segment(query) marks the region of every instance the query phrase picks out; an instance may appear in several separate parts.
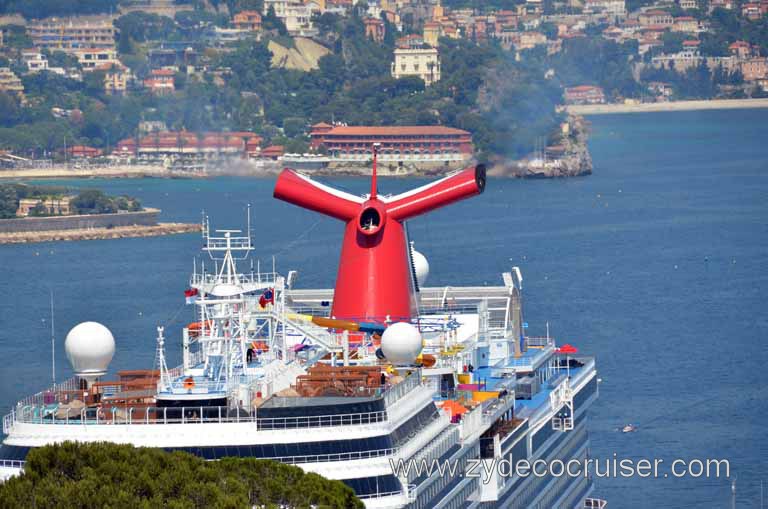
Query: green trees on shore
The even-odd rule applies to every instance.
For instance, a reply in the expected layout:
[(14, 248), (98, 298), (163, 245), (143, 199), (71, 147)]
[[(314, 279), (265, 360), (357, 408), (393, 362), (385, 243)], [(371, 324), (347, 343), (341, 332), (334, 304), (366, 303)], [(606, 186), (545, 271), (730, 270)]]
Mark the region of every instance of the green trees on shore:
[(10, 508), (50, 507), (67, 508), (85, 507), (186, 508), (304, 507), (345, 508), (364, 508), (351, 489), (339, 481), (328, 480), (316, 474), (303, 472), (300, 468), (271, 461), (251, 458), (227, 458), (209, 463), (191, 454), (105, 443), (89, 444), (64, 443), (35, 449), (29, 453), (23, 474), (0, 485), (0, 506)]
[[(59, 200), (72, 193), (66, 188), (58, 186), (34, 186), (23, 184), (0, 184), (0, 219), (14, 218), (19, 207), (20, 199), (38, 199), (41, 203), (30, 211), (31, 216), (48, 216), (57, 214), (57, 212), (48, 210), (42, 203), (49, 199)], [(71, 203), (72, 214), (100, 214), (113, 213), (121, 211), (131, 212), (143, 210), (141, 204), (136, 198), (126, 196), (110, 196), (99, 190), (93, 189), (84, 189), (72, 198)]]

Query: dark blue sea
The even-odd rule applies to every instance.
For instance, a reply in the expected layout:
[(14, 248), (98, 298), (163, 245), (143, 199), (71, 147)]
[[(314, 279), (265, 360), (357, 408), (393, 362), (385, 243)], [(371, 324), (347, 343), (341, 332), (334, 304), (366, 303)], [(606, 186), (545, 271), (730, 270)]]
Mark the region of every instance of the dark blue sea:
[[(431, 264), (430, 285), (501, 284), (500, 273), (517, 264), (523, 269), (526, 320), (531, 334), (544, 333), (546, 321), (560, 343), (568, 342), (598, 357), (601, 396), (591, 411), (591, 455), (596, 458), (701, 459), (728, 459), (737, 482), (737, 507), (760, 508), (760, 482), (765, 480), (768, 499), (768, 143), (765, 134), (768, 109), (640, 114), (592, 117), (591, 149), (595, 167), (593, 176), (563, 180), (490, 180), (484, 195), (414, 220), (409, 233)], [(152, 367), (156, 325), (165, 324), (172, 364), (180, 362), (180, 326), (192, 320), (191, 308), (183, 306), (183, 291), (202, 242), (198, 234), (151, 238), (0, 246), (0, 405), (5, 413), (17, 399), (48, 386), (51, 378), (49, 290), (55, 293), (56, 372), (60, 380), (71, 374), (63, 352), (64, 337), (72, 326), (87, 319), (102, 322), (112, 330), (118, 345), (111, 369)], [(213, 227), (230, 228), (244, 225), (246, 204), (252, 203), (257, 255), (265, 267), (276, 257), (278, 271), (300, 270), (299, 286), (333, 286), (342, 225), (272, 199), (273, 179), (219, 178), (210, 180), (84, 180), (63, 182), (74, 187), (95, 187), (139, 197), (144, 204), (163, 209), (163, 220), (193, 222), (210, 213)], [(597, 494), (607, 498), (612, 508), (726, 508), (732, 503), (729, 478), (597, 479)], [(399, 192), (425, 181), (386, 179), (379, 184), (384, 192)], [(361, 194), (368, 183), (362, 179), (330, 179), (333, 184)], [(630, 422), (639, 427), (636, 433), (622, 434), (616, 429)]]

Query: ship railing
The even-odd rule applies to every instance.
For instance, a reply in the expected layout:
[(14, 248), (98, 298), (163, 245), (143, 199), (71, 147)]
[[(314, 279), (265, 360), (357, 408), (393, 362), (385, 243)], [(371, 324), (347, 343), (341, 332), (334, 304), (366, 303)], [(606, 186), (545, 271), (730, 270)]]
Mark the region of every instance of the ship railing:
[(360, 425), (372, 424), (387, 421), (387, 411), (376, 411), (378, 412), (316, 416), (308, 416), (277, 418), (257, 418), (256, 422), (259, 430), (270, 430), (300, 428), (305, 428)]
[(382, 449), (354, 452), (314, 455), (276, 457), (268, 459), (290, 464), (344, 461), (375, 458), (380, 457), (391, 456), (397, 453), (397, 448)]
[(475, 434), (484, 429), (483, 420), (483, 410), (482, 406), (478, 406), (463, 416), (460, 425), (461, 426), (460, 435), (461, 440), (463, 441), (471, 437)]
[[(278, 275), (276, 272), (262, 272), (258, 273), (240, 273), (236, 275), (241, 284), (272, 285), (276, 282)], [(206, 272), (192, 275), (190, 278), (190, 284), (194, 286), (215, 284), (220, 281), (218, 274)]]
[(67, 393), (80, 390), (79, 381), (76, 377), (71, 377), (71, 378), (60, 383), (54, 385), (45, 390), (29, 396), (17, 402), (16, 406), (24, 406), (49, 404), (57, 401), (57, 395), (61, 393)]
[(482, 405), (482, 419), (483, 423), (488, 424), (493, 422), (514, 406), (514, 391), (508, 392), (505, 396), (495, 399), (486, 400)]
[(256, 410), (250, 412), (234, 411), (222, 406), (210, 407), (160, 407), (128, 408), (115, 406), (89, 407), (84, 408), (75, 416), (66, 411), (64, 417), (56, 417), (56, 409), (46, 406), (25, 406), (4, 416), (3, 423), (4, 432), (8, 434), (14, 422), (35, 424), (58, 425), (151, 425), (162, 424), (255, 423), (258, 430), (304, 429), (311, 428), (369, 425), (387, 421), (387, 411), (309, 416), (266, 418), (257, 416)]
[(170, 384), (160, 383), (160, 393), (183, 394), (201, 394), (222, 393), (226, 393), (226, 381), (218, 381), (212, 380), (196, 381), (192, 384), (183, 379), (172, 380)]
[(532, 347), (537, 348), (549, 346), (554, 344), (554, 338), (550, 337), (545, 337), (525, 336), (525, 340), (526, 344), (529, 348)]
[(403, 494), (402, 490), (398, 491), (379, 492), (361, 495), (357, 495), (357, 499), (358, 498), (362, 500), (367, 499), (374, 499), (394, 496), (398, 496)]
[(2, 417), (3, 418), (3, 433), (6, 435), (10, 434), (11, 429), (15, 419), (14, 411)]
[(421, 385), (421, 369), (416, 369), (401, 382), (385, 390), (383, 394), (386, 408), (388, 408), (395, 403), (412, 390)]
[(26, 462), (23, 460), (18, 460), (0, 459), (0, 468), (10, 468), (23, 469)]
[(426, 305), (420, 307), (420, 315), (444, 314), (448, 315), (465, 314), (476, 314), (478, 311), (476, 305), (456, 304), (447, 304), (443, 305)]

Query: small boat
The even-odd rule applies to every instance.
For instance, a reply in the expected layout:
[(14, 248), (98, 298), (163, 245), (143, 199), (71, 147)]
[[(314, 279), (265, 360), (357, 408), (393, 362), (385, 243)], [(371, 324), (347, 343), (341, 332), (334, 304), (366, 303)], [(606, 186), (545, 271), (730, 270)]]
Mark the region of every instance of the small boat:
[(621, 429), (622, 433), (628, 433), (635, 432), (637, 431), (637, 427), (632, 424), (627, 424)]

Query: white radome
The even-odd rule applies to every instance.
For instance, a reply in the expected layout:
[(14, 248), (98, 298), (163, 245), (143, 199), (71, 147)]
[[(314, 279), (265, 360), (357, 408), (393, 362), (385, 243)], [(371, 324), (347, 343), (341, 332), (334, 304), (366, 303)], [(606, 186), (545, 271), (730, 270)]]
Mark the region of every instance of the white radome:
[(65, 352), (75, 373), (80, 377), (92, 381), (105, 374), (115, 352), (115, 342), (112, 334), (106, 326), (96, 322), (84, 322), (73, 327), (67, 335), (65, 342)]
[(415, 363), (416, 359), (422, 351), (422, 338), (418, 329), (412, 324), (405, 322), (397, 322), (387, 327), (384, 332), (381, 339), (381, 348), (382, 352), (388, 361), (396, 365), (407, 365)]
[(413, 249), (412, 252), (412, 258), (415, 270), (416, 277), (419, 287), (423, 287), (426, 283), (429, 273), (430, 268), (429, 263), (426, 257), (421, 253)]

